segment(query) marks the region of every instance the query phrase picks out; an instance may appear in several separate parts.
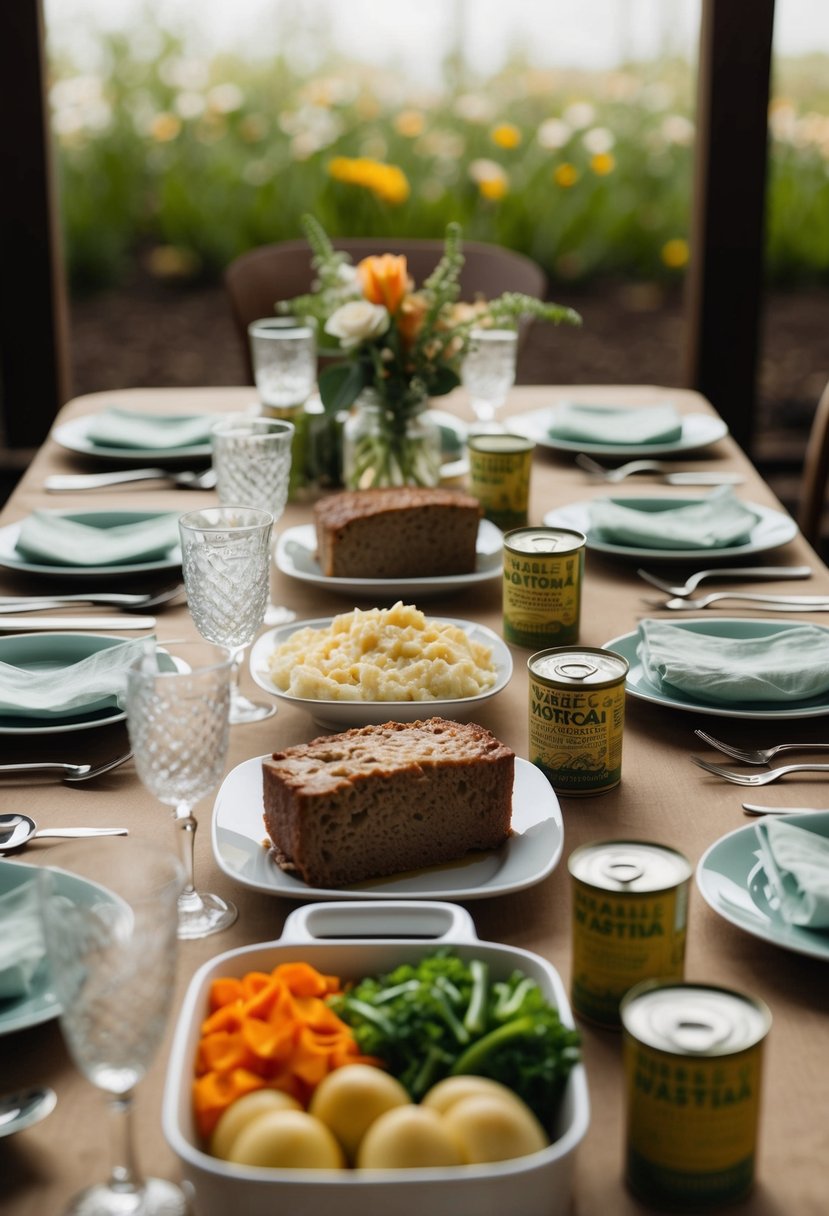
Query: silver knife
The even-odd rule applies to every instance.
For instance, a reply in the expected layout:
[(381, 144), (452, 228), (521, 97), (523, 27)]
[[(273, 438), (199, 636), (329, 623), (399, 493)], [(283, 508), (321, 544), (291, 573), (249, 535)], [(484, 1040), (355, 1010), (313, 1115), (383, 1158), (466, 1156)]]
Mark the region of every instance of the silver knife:
[(64, 630), (106, 630), (127, 631), (153, 629), (156, 624), (156, 618), (151, 616), (114, 617), (110, 616), (65, 617), (6, 616), (0, 619), (0, 633), (9, 632), (51, 631), (60, 632)]
[(773, 807), (746, 803), (742, 804), (744, 812), (749, 815), (764, 815), (768, 814), (775, 815), (801, 814), (822, 812), (825, 809), (819, 808), (797, 807)]
[(744, 478), (737, 473), (731, 472), (677, 471), (663, 474), (656, 479), (668, 484), (681, 485), (713, 486), (720, 485), (737, 485), (743, 483)]

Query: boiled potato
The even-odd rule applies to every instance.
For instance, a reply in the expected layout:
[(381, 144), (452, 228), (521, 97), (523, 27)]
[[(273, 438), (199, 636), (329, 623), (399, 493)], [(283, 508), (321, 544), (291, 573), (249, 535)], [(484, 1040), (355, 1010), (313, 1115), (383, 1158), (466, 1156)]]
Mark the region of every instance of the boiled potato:
[(285, 1110), (267, 1111), (249, 1123), (239, 1134), (233, 1142), (228, 1159), (236, 1164), (285, 1169), (339, 1169), (344, 1167), (345, 1161), (341, 1148), (330, 1130), (320, 1121), (303, 1110)]
[(507, 1101), (513, 1100), (526, 1110), (526, 1104), (511, 1089), (497, 1081), (486, 1077), (469, 1074), (464, 1074), (445, 1078), (438, 1082), (424, 1095), (421, 1104), (443, 1114), (457, 1102), (467, 1097), (481, 1094), (500, 1098)]
[(325, 1076), (315, 1090), (309, 1105), (309, 1112), (328, 1126), (340, 1143), (350, 1160), (354, 1160), (360, 1143), (367, 1130), (379, 1116), (388, 1110), (411, 1103), (407, 1091), (396, 1079), (374, 1066), (356, 1063), (337, 1068)]
[(215, 1127), (210, 1142), (210, 1153), (219, 1158), (228, 1159), (235, 1139), (246, 1126), (262, 1114), (270, 1111), (290, 1109), (299, 1111), (302, 1107), (294, 1098), (283, 1092), (273, 1089), (265, 1088), (251, 1092), (239, 1098), (226, 1108)]
[(511, 1093), (507, 1100), (501, 1096), (479, 1093), (463, 1098), (449, 1107), (442, 1119), (462, 1147), (465, 1160), (470, 1163), (494, 1162), (514, 1158), (539, 1151), (547, 1146), (549, 1142), (542, 1126), (527, 1106)]
[(464, 1157), (459, 1143), (444, 1118), (435, 1111), (416, 1105), (396, 1107), (384, 1113), (371, 1125), (360, 1144), (357, 1156), (357, 1167), (368, 1169), (400, 1169), (459, 1165), (464, 1163)]

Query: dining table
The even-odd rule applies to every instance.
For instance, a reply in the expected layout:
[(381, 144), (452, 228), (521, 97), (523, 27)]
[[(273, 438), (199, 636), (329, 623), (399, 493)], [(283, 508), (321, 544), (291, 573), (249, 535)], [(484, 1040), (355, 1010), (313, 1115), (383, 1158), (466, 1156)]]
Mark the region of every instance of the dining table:
[[(542, 881), (511, 893), (463, 899), (481, 940), (523, 948), (549, 961), (569, 988), (572, 967), (573, 885), (566, 861), (575, 848), (596, 841), (647, 841), (679, 850), (695, 868), (714, 842), (750, 823), (741, 809), (745, 798), (778, 806), (829, 807), (827, 773), (805, 773), (754, 792), (726, 782), (692, 764), (692, 754), (735, 766), (695, 736), (696, 727), (741, 747), (825, 741), (829, 708), (812, 716), (733, 717), (667, 705), (629, 694), (626, 701), (621, 782), (587, 798), (558, 793), (565, 842), (559, 863)], [(685, 961), (686, 982), (724, 987), (767, 1003), (773, 1021), (764, 1045), (756, 1178), (751, 1194), (730, 1209), (743, 1216), (815, 1216), (828, 1210), (826, 1171), (829, 1128), (829, 935), (814, 930), (815, 951), (789, 948), (784, 934), (772, 941), (711, 907), (692, 880)], [(0, 1092), (47, 1084), (57, 1092), (57, 1107), (43, 1122), (0, 1140), (0, 1206), (6, 1216), (56, 1215), (76, 1192), (106, 1173), (106, 1098), (74, 1067), (54, 1019), (0, 1036)], [(258, 410), (255, 388), (242, 387), (116, 389), (69, 400), (1, 513), (0, 530), (36, 510), (189, 510), (217, 503), (214, 490), (180, 488), (163, 481), (115, 485), (100, 490), (46, 493), (46, 476), (111, 467), (55, 440), (56, 429), (114, 405), (161, 414), (253, 412)], [(237, 883), (218, 863), (211, 844), (212, 794), (197, 806), (196, 873), (203, 886), (235, 901), (239, 919), (221, 934), (180, 943), (175, 1000), (165, 1039), (136, 1095), (136, 1134), (139, 1163), (158, 1176), (176, 1178), (179, 1164), (162, 1131), (161, 1106), (174, 1026), (185, 991), (198, 967), (218, 954), (243, 945), (277, 940), (296, 901)], [(581, 1216), (628, 1216), (650, 1210), (625, 1185), (625, 1084), (621, 1033), (578, 1018), (590, 1103), (590, 1127), (577, 1152), (571, 1211)], [(131, 836), (175, 846), (171, 812), (145, 790), (130, 761), (86, 784), (70, 785), (46, 778), (0, 779), (3, 810), (24, 812), (43, 826), (91, 825), (128, 827)], [(652, 603), (661, 594), (636, 575), (637, 566), (677, 573), (714, 562), (649, 561), (587, 547), (578, 645), (597, 648), (635, 631), (642, 618), (680, 619)], [(709, 491), (662, 485), (644, 474), (611, 489), (577, 467), (573, 451), (539, 442), (533, 455), (528, 522), (540, 525), (547, 514), (612, 493), (682, 498)], [(645, 405), (669, 400), (682, 416), (718, 420), (712, 406), (696, 391), (652, 385), (551, 385), (515, 386), (499, 419), (508, 431), (510, 418), (566, 401)], [(122, 720), (96, 729), (51, 734), (0, 733), (0, 762), (51, 760), (98, 763), (127, 748), (127, 727)], [(280, 701), (275, 717), (231, 729), (226, 773), (248, 760), (316, 738), (322, 731), (302, 707)], [(479, 705), (474, 718), (522, 757), (528, 759), (529, 649), (510, 645), (514, 671), (505, 689)], [(737, 442), (724, 434), (698, 448), (671, 455), (676, 468), (734, 472), (742, 479), (733, 492), (742, 500), (787, 515)], [(392, 600), (360, 601), (327, 587), (324, 580), (304, 581), (272, 568), (272, 597), (302, 620), (329, 617), (361, 606), (390, 606)], [(475, 621), (503, 636), (502, 580), (498, 577), (439, 592), (418, 606), (431, 615)], [(708, 587), (829, 595), (829, 569), (793, 527), (789, 541), (750, 559), (755, 564), (812, 567), (811, 577), (801, 582), (725, 583)], [(735, 603), (690, 614), (707, 619), (787, 620), (829, 624), (821, 612), (774, 613)], [(159, 642), (197, 635), (184, 599), (154, 610)], [(55, 578), (0, 565), (0, 595), (52, 591)], [(165, 571), (106, 581), (112, 588), (143, 591), (169, 583), (181, 573)], [(311, 522), (313, 498), (301, 495), (288, 502), (277, 532)], [(45, 839), (33, 842), (18, 858), (33, 866), (48, 865), (59, 845)], [(462, 388), (439, 401), (439, 406), (468, 424), (473, 416)], [(76, 607), (71, 615), (112, 615), (112, 609)], [(242, 690), (262, 696), (247, 669), (242, 672)], [(60, 581), (60, 589), (89, 587), (89, 579)]]

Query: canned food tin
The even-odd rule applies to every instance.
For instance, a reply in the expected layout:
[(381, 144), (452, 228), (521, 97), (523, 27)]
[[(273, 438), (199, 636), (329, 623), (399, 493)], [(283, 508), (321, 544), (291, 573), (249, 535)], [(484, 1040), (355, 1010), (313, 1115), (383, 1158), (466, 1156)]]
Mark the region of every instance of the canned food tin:
[(664, 1210), (703, 1210), (739, 1200), (750, 1190), (754, 1179), (761, 1083), (762, 1046), (771, 1024), (771, 1014), (763, 1002), (736, 992), (711, 985), (643, 983), (632, 989), (622, 1001), (626, 1090), (626, 1176), (629, 1187), (648, 1204)]
[(504, 637), (508, 642), (535, 649), (556, 645), (571, 645), (578, 641), (584, 561), (585, 535), (574, 530), (544, 527), (528, 527), (508, 531), (504, 537), (504, 574), (503, 595)]
[(558, 792), (579, 796), (605, 792), (618, 784), (621, 778), (621, 766), (627, 660), (616, 653), (598, 648), (561, 647), (538, 652), (528, 659), (529, 681), (529, 759), (541, 769)]
[(621, 840), (592, 843), (575, 849), (567, 864), (572, 878), (573, 948), (571, 991), (573, 1008), (580, 1015), (603, 1026), (620, 1026), (619, 1004), (627, 991), (641, 981), (654, 979), (679, 980), (683, 977), (689, 889), (692, 867), (688, 859), (674, 849), (650, 842)]
[(526, 437), (501, 433), (472, 434), (468, 440), (470, 468), (470, 491), (480, 501), (485, 517), (503, 530), (517, 528), (528, 523), (529, 489), (534, 442)]

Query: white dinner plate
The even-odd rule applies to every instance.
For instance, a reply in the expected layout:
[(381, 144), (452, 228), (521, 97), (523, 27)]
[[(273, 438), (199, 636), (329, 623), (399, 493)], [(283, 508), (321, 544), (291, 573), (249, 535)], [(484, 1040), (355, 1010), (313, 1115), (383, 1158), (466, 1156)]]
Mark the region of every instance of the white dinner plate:
[[(718, 417), (707, 414), (682, 414), (682, 435), (674, 441), (639, 444), (615, 444), (553, 438), (548, 432), (557, 406), (551, 406), (510, 417), (504, 421), (513, 430), (532, 439), (540, 446), (563, 452), (582, 452), (590, 455), (604, 457), (645, 458), (687, 453), (693, 450), (709, 446), (726, 436), (728, 432), (727, 424)], [(652, 402), (647, 404), (657, 406), (665, 402)]]
[(213, 848), (219, 866), (229, 877), (250, 888), (291, 899), (468, 899), (489, 897), (523, 889), (542, 881), (556, 866), (563, 848), (563, 824), (558, 799), (538, 767), (516, 756), (511, 836), (499, 850), (472, 853), (457, 863), (449, 863), (336, 889), (311, 888), (293, 874), (284, 872), (278, 865), (271, 849), (262, 844), (267, 841), (263, 818), (262, 756), (242, 762), (226, 776), (215, 801), (212, 824)]
[(421, 598), (434, 596), (501, 577), (503, 568), (503, 533), (486, 519), (480, 521), (476, 547), (477, 558), (475, 571), (464, 574), (424, 577), (383, 579), (328, 577), (323, 574), (317, 558), (316, 531), (312, 523), (286, 529), (279, 537), (276, 550), (276, 564), (282, 572), (296, 579), (352, 597), (365, 598), (412, 599), (416, 602)]
[[(182, 560), (180, 546), (176, 543), (165, 556), (149, 561), (106, 565), (98, 567), (44, 563), (27, 559), (15, 549), (23, 521), (19, 520), (0, 529), (0, 566), (28, 573), (33, 573), (72, 579), (118, 577), (134, 574), (179, 569)], [(128, 525), (172, 513), (169, 511), (65, 511), (53, 512), (73, 521), (104, 530), (121, 525)]]
[[(792, 951), (818, 958), (829, 959), (829, 931), (809, 929), (788, 924), (780, 915), (761, 862), (754, 825), (747, 825), (720, 838), (704, 854), (697, 865), (696, 880), (701, 894), (711, 908), (726, 920), (752, 935)], [(783, 818), (825, 838), (829, 837), (829, 810)]]
[[(815, 717), (829, 714), (829, 693), (820, 696), (787, 703), (783, 702), (718, 704), (701, 702), (689, 696), (670, 695), (653, 685), (646, 677), (643, 666), (636, 653), (639, 637), (637, 631), (604, 642), (603, 648), (618, 653), (628, 660), (629, 669), (626, 681), (626, 691), (632, 697), (675, 709), (729, 718), (773, 720)], [(762, 638), (803, 626), (801, 622), (778, 620), (761, 620), (717, 617), (716, 619), (685, 619), (672, 622), (676, 627), (706, 635), (742, 639)]]
[[(61, 1010), (57, 995), (52, 985), (47, 961), (44, 957), (32, 979), (27, 995), (0, 1001), (0, 1036), (37, 1025), (55, 1018)], [(55, 869), (56, 892), (90, 904), (101, 900), (101, 888), (77, 876)], [(0, 859), (0, 896), (5, 895), (29, 879), (36, 873), (37, 867), (10, 860)]]
[(104, 445), (92, 442), (88, 437), (88, 430), (98, 415), (85, 415), (70, 420), (54, 428), (50, 436), (63, 448), (87, 456), (124, 464), (151, 463), (155, 466), (167, 466), (195, 460), (210, 460), (212, 447), (209, 440), (202, 443), (173, 448), (129, 448)]
[(502, 691), (510, 679), (513, 667), (511, 654), (507, 646), (493, 631), (482, 625), (458, 619), (441, 617), (427, 618), (444, 625), (452, 625), (464, 630), (473, 641), (490, 647), (496, 671), (496, 680), (492, 687), (476, 696), (445, 700), (391, 701), (333, 701), (298, 698), (280, 690), (272, 681), (268, 668), (268, 657), (276, 647), (284, 642), (297, 630), (305, 628), (324, 629), (330, 626), (333, 618), (328, 617), (294, 622), (269, 630), (258, 638), (251, 649), (250, 671), (259, 687), (284, 702), (307, 710), (317, 724), (328, 729), (340, 730), (367, 725), (377, 725), (388, 721), (409, 722), (435, 716), (455, 719), (467, 716), (483, 702)]
[[(734, 545), (693, 549), (665, 549), (621, 544), (600, 539), (590, 527), (590, 508), (593, 500), (583, 500), (546, 512), (543, 522), (546, 526), (571, 528), (584, 533), (590, 550), (610, 556), (647, 561), (697, 562), (702, 559), (715, 562), (721, 559), (733, 559), (767, 551), (789, 543), (798, 533), (798, 525), (787, 513), (753, 503), (743, 504), (759, 515), (747, 541)], [(632, 509), (653, 512), (702, 504), (709, 496), (676, 497), (657, 495), (647, 497), (612, 495), (610, 501)]]

